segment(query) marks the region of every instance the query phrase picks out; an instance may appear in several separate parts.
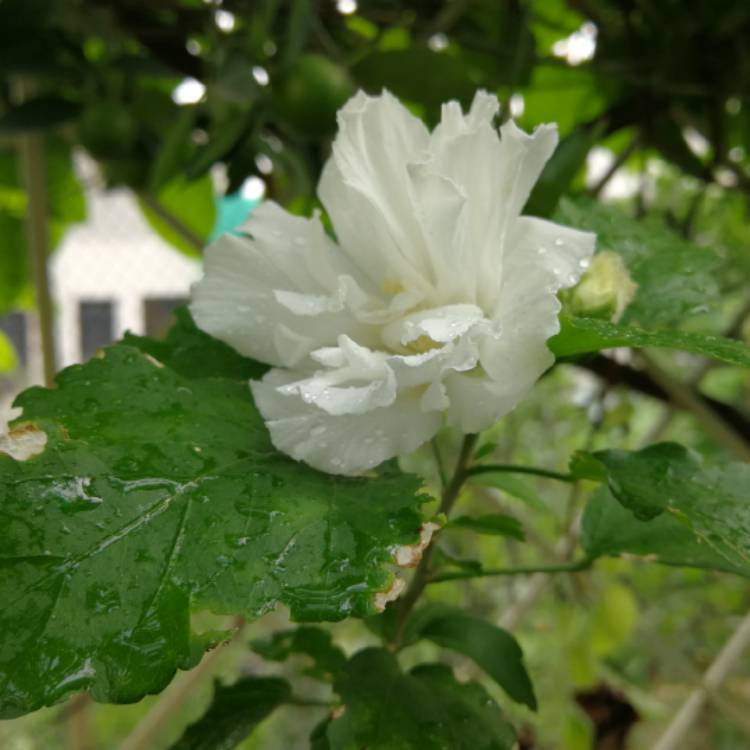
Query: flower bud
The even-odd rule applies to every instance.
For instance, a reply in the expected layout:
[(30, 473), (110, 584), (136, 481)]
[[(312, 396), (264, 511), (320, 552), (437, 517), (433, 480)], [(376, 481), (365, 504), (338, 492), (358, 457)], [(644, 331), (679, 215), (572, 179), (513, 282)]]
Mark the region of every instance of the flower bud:
[(590, 267), (579, 283), (570, 293), (566, 301), (568, 308), (573, 314), (591, 317), (606, 318), (614, 322), (618, 321), (635, 295), (638, 286), (632, 279), (620, 255), (612, 251), (606, 250), (598, 253), (593, 257)]

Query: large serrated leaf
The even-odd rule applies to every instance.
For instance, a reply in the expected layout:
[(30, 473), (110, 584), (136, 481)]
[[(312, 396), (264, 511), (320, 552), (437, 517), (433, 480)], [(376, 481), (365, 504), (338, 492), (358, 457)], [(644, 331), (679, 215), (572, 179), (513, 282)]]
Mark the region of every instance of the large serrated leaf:
[(491, 750), (510, 750), (515, 744), (515, 734), (497, 706), (484, 689), (476, 683), (458, 683), (447, 666), (436, 664), (419, 665), (408, 674), (402, 672), (394, 656), (385, 650), (369, 648), (354, 655), (335, 685), (345, 704), (343, 715), (327, 726), (327, 745), (319, 736), (317, 746), (337, 750), (351, 750), (365, 747), (369, 750)]
[[(176, 670), (194, 665), (206, 644), (191, 632), (190, 616), (201, 609), (253, 618), (283, 602), (297, 620), (332, 620), (375, 613), (374, 595), (392, 584), (392, 546), (415, 542), (420, 527), (418, 480), (391, 469), (375, 478), (342, 478), (319, 473), (276, 452), (250, 397), (240, 357), (197, 331), (184, 316), (179, 331), (163, 346), (130, 339), (165, 356), (161, 364), (134, 346), (116, 345), (105, 350), (104, 356), (61, 372), (54, 390), (30, 389), (17, 399), (24, 412), (5, 448), (47, 436), (43, 452), (25, 461), (0, 454), (0, 526), (3, 536), (0, 569), (0, 714), (10, 717), (60, 700), (71, 691), (86, 689), (99, 701), (128, 702), (164, 688)], [(195, 379), (175, 371), (189, 364), (188, 351), (195, 359)], [(200, 363), (202, 340), (216, 367)]]

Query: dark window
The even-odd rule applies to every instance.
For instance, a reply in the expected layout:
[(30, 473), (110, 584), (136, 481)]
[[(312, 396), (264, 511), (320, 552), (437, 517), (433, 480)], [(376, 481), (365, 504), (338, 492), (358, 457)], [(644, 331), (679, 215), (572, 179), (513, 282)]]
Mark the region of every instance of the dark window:
[(28, 360), (28, 344), (26, 322), (26, 315), (21, 312), (13, 312), (0, 317), (0, 330), (6, 335), (13, 345), (17, 354), (19, 364), (23, 366), (27, 364)]
[(163, 337), (175, 321), (174, 314), (174, 310), (178, 307), (187, 304), (188, 299), (180, 297), (173, 298), (152, 298), (144, 300), (145, 323), (146, 335), (157, 338)]
[(113, 306), (111, 302), (105, 301), (81, 302), (79, 306), (79, 318), (81, 353), (83, 361), (87, 360), (95, 354), (98, 349), (109, 344), (113, 341)]

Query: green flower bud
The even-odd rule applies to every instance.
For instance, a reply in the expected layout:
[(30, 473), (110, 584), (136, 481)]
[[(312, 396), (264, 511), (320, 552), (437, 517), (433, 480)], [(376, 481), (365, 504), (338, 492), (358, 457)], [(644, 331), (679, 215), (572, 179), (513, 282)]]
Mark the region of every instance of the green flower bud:
[(593, 257), (590, 267), (577, 286), (570, 292), (566, 301), (569, 309), (573, 314), (591, 317), (606, 318), (614, 322), (618, 321), (635, 295), (638, 286), (632, 279), (620, 255), (612, 251), (606, 250), (598, 253)]

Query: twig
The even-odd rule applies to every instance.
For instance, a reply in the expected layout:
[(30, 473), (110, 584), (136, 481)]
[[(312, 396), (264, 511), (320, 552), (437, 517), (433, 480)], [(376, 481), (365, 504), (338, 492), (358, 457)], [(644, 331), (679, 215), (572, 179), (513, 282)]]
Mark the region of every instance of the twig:
[(125, 738), (118, 750), (148, 750), (154, 746), (154, 740), (162, 731), (164, 726), (183, 705), (186, 698), (197, 685), (210, 675), (216, 663), (224, 652), (224, 646), (236, 640), (241, 633), (244, 622), (242, 617), (233, 618), (233, 625), (237, 630), (230, 641), (206, 653), (201, 662), (191, 670), (180, 674), (161, 695), (159, 699), (131, 733)]
[(84, 692), (73, 696), (69, 702), (66, 722), (68, 731), (69, 743), (70, 750), (94, 750), (96, 744), (92, 728), (92, 704), (90, 696)]
[(742, 654), (750, 644), (750, 613), (744, 618), (703, 676), (701, 683), (690, 695), (683, 704), (665, 731), (653, 746), (653, 750), (678, 750), (683, 746), (683, 739), (702, 711), (710, 694), (720, 686)]
[(646, 365), (646, 370), (651, 377), (662, 389), (668, 393), (672, 402), (676, 405), (694, 414), (699, 420), (708, 433), (743, 461), (750, 461), (750, 447), (743, 437), (709, 408), (690, 386), (679, 381), (661, 369), (649, 355), (641, 352), (642, 357)]
[[(392, 644), (393, 648), (398, 648), (402, 640), (406, 623), (414, 606), (424, 590), (428, 582), (431, 556), (434, 548), (434, 543), (425, 549), (410, 585), (405, 594), (401, 599)], [(475, 434), (470, 434), (465, 436), (452, 478), (443, 491), (439, 512), (448, 516), (458, 498), (462, 486), (467, 476), (467, 471), (479, 436)]]
[(441, 489), (446, 487), (448, 480), (441, 452), (436, 437), (431, 440), (432, 450), (441, 483)]
[(140, 195), (140, 200), (186, 242), (192, 246), (197, 252), (202, 252), (205, 246), (205, 240), (187, 226), (162, 205), (157, 199), (149, 195)]
[(569, 573), (582, 571), (591, 567), (594, 559), (585, 558), (574, 562), (532, 566), (497, 569), (487, 569), (475, 571), (468, 570), (451, 572), (434, 575), (428, 578), (428, 584), (440, 583), (448, 581), (482, 577), (503, 576), (528, 575), (543, 573), (547, 575), (561, 573)]
[(618, 155), (605, 173), (598, 182), (593, 185), (589, 192), (592, 197), (598, 197), (604, 188), (616, 173), (624, 164), (627, 160), (633, 154), (640, 144), (640, 134), (637, 134), (632, 140)]
[(576, 481), (576, 477), (570, 474), (562, 473), (535, 467), (510, 464), (483, 464), (468, 468), (465, 473), (467, 477), (488, 473), (512, 473), (533, 475), (565, 482), (572, 482)]

